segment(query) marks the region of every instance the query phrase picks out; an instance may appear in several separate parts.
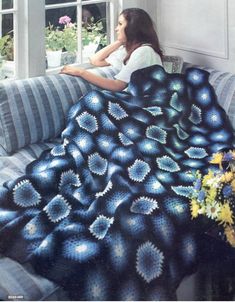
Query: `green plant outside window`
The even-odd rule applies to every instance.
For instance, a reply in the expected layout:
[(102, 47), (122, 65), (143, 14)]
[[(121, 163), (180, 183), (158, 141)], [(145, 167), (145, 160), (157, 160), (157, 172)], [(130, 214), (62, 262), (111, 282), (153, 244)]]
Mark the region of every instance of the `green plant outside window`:
[[(77, 51), (77, 23), (71, 23), (71, 18), (67, 16), (63, 16), (59, 18), (59, 23), (64, 26), (62, 30), (60, 28), (50, 24), (45, 30), (45, 34), (46, 48), (48, 50), (61, 50), (71, 52), (73, 53)], [(92, 22), (88, 24), (82, 26), (82, 45), (85, 46), (89, 45), (91, 43), (101, 44), (103, 46), (107, 45), (107, 36), (105, 32), (104, 34), (103, 24), (101, 20), (94, 23)]]
[(14, 45), (12, 36), (9, 34), (6, 35), (0, 38), (0, 53), (3, 59), (11, 61), (15, 60), (14, 59)]

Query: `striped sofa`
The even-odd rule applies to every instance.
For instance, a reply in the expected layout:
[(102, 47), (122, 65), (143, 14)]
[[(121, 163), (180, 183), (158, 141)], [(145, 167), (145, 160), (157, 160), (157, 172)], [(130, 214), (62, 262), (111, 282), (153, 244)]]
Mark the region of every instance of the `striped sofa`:
[[(66, 114), (69, 108), (84, 94), (90, 91), (96, 87), (79, 78), (60, 74), (8, 82), (0, 84), (0, 185), (23, 174), (26, 165), (38, 157), (42, 151), (51, 148), (60, 142), (59, 135), (66, 123)], [(0, 257), (0, 300), (67, 300), (65, 294), (62, 289), (52, 282), (35, 274), (32, 269), (27, 264), (23, 266), (8, 258)], [(210, 72), (210, 82), (214, 87), (220, 103), (227, 113), (235, 130), (235, 74), (218, 71), (210, 68), (200, 67)], [(168, 72), (179, 72), (182, 66), (182, 60), (177, 57), (165, 57), (164, 66)], [(112, 67), (104, 67), (102, 68), (95, 68), (91, 71), (106, 77), (112, 78), (116, 72)], [(184, 72), (192, 64), (184, 63), (182, 71)]]
[[(0, 84), (0, 185), (9, 179), (13, 179), (24, 173), (25, 166), (40, 155), (42, 151), (52, 147), (60, 141), (58, 137), (64, 128), (66, 120), (66, 115), (69, 108), (78, 101), (81, 96), (90, 91), (98, 88), (79, 78), (60, 74), (55, 74), (48, 76), (44, 76), (9, 82), (4, 82)], [(96, 68), (90, 69), (93, 73), (107, 77), (113, 77), (116, 71), (110, 67)]]
[[(4, 82), (0, 84), (0, 185), (10, 179), (14, 179), (24, 173), (25, 166), (40, 155), (42, 151), (50, 148), (59, 143), (58, 136), (65, 127), (66, 113), (71, 106), (78, 101), (81, 96), (90, 91), (98, 88), (79, 78), (60, 74), (38, 77), (8, 82)], [(182, 68), (183, 62), (182, 58), (177, 56), (165, 56), (163, 62), (164, 67), (167, 72), (180, 72)], [(113, 67), (91, 68), (92, 73), (106, 77), (113, 78), (117, 71)]]
[[(14, 179), (24, 174), (26, 165), (37, 158), (38, 158), (42, 151), (53, 147), (60, 142), (59, 136), (64, 128), (66, 120), (66, 114), (71, 106), (79, 100), (81, 96), (90, 91), (98, 88), (79, 78), (60, 74), (53, 75), (0, 83), (0, 186), (6, 181)], [(13, 300), (24, 300), (29, 301), (50, 300), (55, 301), (68, 299), (65, 293), (62, 289), (52, 282), (35, 274), (31, 266), (27, 264), (21, 265), (15, 261), (6, 257), (0, 257), (0, 301)], [(110, 67), (90, 69), (94, 73), (106, 77), (112, 78), (117, 71)]]

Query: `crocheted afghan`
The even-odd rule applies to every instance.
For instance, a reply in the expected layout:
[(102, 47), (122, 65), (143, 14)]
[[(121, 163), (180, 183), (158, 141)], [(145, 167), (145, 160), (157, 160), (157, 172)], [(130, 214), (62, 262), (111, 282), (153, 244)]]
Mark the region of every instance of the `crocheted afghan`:
[(189, 197), (194, 181), (193, 171), (207, 168), (208, 158), (219, 150), (232, 148), (232, 129), (224, 111), (217, 103), (215, 92), (208, 81), (209, 75), (206, 71), (194, 68), (188, 69), (185, 74), (167, 74), (161, 66), (156, 65), (134, 72), (127, 92), (115, 93), (107, 91), (93, 91), (84, 96), (69, 110), (66, 129), (62, 133), (62, 143), (51, 150), (44, 152), (40, 158), (27, 166), (25, 175), (14, 181), (7, 182), (0, 190), (0, 251), (20, 262), (30, 261), (39, 273), (63, 286), (70, 294), (72, 300), (166, 300), (175, 299), (175, 291), (180, 282), (196, 263), (197, 257), (197, 230), (192, 224), (189, 203)]

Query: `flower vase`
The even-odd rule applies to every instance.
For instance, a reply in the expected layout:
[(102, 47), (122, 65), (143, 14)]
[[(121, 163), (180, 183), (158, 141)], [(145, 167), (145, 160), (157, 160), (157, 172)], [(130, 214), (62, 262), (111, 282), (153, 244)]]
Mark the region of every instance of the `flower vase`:
[(52, 68), (61, 66), (61, 62), (62, 50), (55, 51), (47, 50), (46, 52), (47, 58), (48, 68)]
[(67, 52), (62, 52), (61, 62), (61, 66), (62, 65), (72, 64), (76, 62), (77, 58), (77, 53), (75, 52), (71, 52), (65, 51)]
[(15, 70), (15, 62), (13, 61), (3, 60), (1, 63), (0, 79), (13, 78), (14, 78)]

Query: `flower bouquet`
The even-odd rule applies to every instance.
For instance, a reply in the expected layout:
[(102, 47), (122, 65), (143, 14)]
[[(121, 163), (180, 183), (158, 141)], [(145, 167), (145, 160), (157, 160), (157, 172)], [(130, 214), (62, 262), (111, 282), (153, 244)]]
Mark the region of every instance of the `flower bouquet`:
[(212, 220), (222, 229), (222, 234), (225, 235), (227, 241), (235, 248), (235, 231), (234, 220), (235, 198), (235, 150), (232, 151), (215, 153), (210, 161), (211, 166), (208, 170), (207, 174), (203, 175), (200, 171), (196, 171), (196, 178), (192, 192), (190, 203), (191, 213), (192, 218), (196, 218), (200, 215), (203, 215)]
[(72, 23), (71, 20), (72, 19), (68, 16), (63, 16), (59, 18), (59, 24), (64, 26), (63, 31), (62, 29), (63, 35), (63, 39), (64, 47), (65, 51), (67, 51), (71, 53), (75, 53), (77, 50), (77, 27), (76, 23)]

